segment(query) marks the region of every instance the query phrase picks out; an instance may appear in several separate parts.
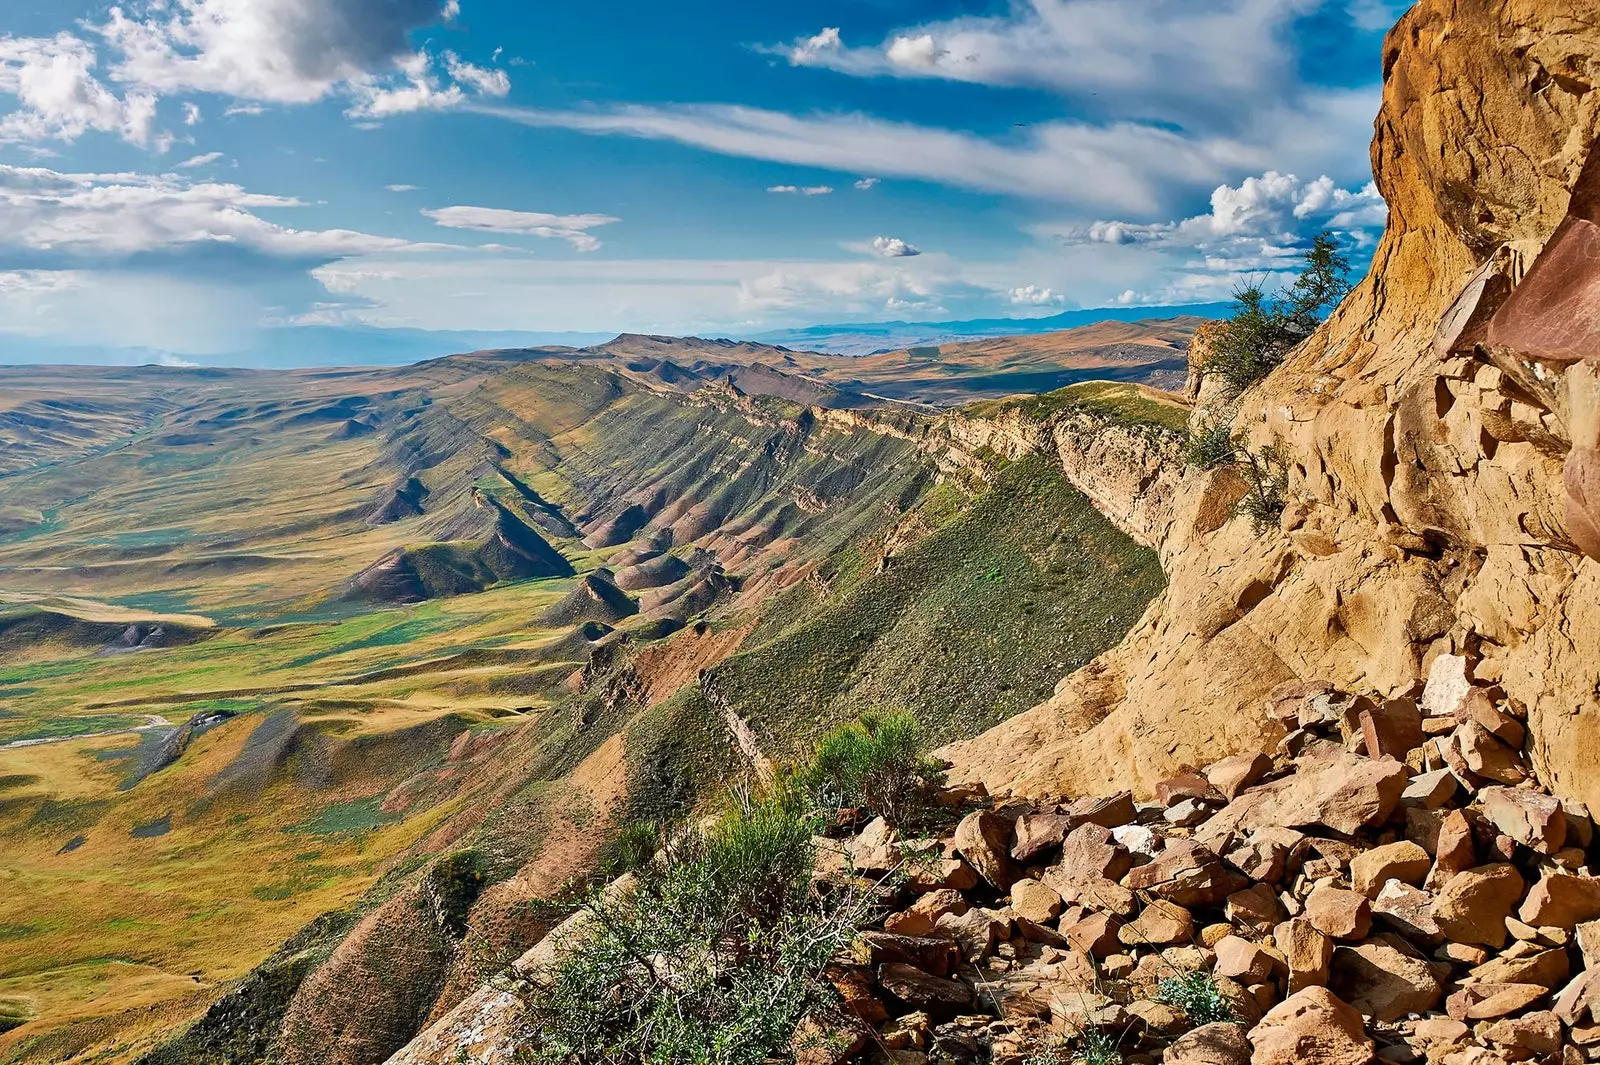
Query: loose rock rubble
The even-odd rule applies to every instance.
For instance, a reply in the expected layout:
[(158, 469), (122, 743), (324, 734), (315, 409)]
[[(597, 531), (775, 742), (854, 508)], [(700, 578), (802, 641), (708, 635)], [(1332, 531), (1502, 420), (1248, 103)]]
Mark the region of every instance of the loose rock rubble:
[[(1131, 1065), (1482, 1065), (1600, 1062), (1600, 966), (1600, 880), (1589, 871), (1595, 829), (1586, 808), (1541, 791), (1519, 748), (1525, 737), (1518, 706), (1471, 679), (1467, 660), (1445, 654), (1414, 698), (1379, 701), (1318, 685), (1286, 684), (1268, 704), (1289, 733), (1273, 755), (1231, 757), (1162, 781), (1151, 804), (1124, 793), (1045, 805), (987, 804), (980, 794), (941, 798), (970, 810), (945, 839), (905, 838), (879, 819), (864, 825), (841, 848), (880, 867), (897, 854), (900, 871), (870, 881), (882, 907), (850, 956), (830, 971), (848, 1009), (825, 1065), (856, 1059), (901, 1064), (1030, 1062), (1052, 1045), (1063, 1062), (1096, 1031)], [(1219, 1023), (1173, 990), (1202, 986), (1233, 1020)], [(831, 862), (817, 873), (819, 891), (868, 872)]]

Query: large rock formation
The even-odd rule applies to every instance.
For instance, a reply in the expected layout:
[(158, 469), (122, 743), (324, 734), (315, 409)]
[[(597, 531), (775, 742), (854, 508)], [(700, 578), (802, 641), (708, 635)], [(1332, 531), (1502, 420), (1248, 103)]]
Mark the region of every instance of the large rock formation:
[(1390, 695), (1410, 693), (1439, 654), (1463, 654), (1478, 681), (1499, 685), (1528, 722), (1530, 753), (1543, 778), (1555, 791), (1600, 804), (1600, 777), (1579, 771), (1600, 755), (1600, 564), (1582, 553), (1600, 547), (1600, 421), (1592, 358), (1598, 273), (1588, 252), (1599, 215), (1579, 179), (1600, 125), (1600, 29), (1586, 0), (1423, 0), (1405, 16), (1386, 41), (1384, 102), (1372, 150), (1375, 176), (1392, 214), (1369, 275), (1316, 335), (1238, 401), (1234, 425), (1257, 449), (1274, 444), (1287, 465), (1289, 505), (1280, 529), (1261, 536), (1231, 509), (1245, 487), (1233, 471), (1188, 471), (1172, 491), (1171, 522), (1158, 544), (1171, 586), (1120, 648), (1062, 682), (1051, 701), (950, 752), (961, 773), (1001, 792), (1065, 795), (1128, 780), (1145, 791), (1176, 768), (1274, 742), (1283, 730), (1262, 708), (1268, 692), (1287, 681), (1320, 679)]

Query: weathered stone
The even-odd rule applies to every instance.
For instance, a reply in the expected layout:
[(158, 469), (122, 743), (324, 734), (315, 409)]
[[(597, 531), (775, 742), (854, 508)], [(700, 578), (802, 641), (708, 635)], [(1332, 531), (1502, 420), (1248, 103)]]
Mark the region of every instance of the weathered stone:
[(1251, 1065), (1368, 1065), (1373, 1056), (1373, 1041), (1365, 1035), (1361, 1014), (1324, 987), (1309, 987), (1295, 993), (1268, 1012), (1248, 1034), (1252, 1048)]
[(1375, 919), (1386, 927), (1418, 942), (1430, 945), (1439, 943), (1444, 936), (1432, 914), (1433, 894), (1397, 880), (1390, 880), (1379, 892), (1372, 904), (1372, 909)]
[(1428, 888), (1436, 890), (1452, 877), (1476, 866), (1478, 861), (1475, 841), (1470, 823), (1462, 811), (1454, 810), (1444, 815), (1439, 824), (1434, 847), (1435, 865), (1428, 878)]
[(958, 948), (950, 939), (937, 937), (911, 937), (870, 930), (862, 933), (860, 938), (872, 964), (899, 963), (910, 965), (938, 976), (945, 976), (955, 971), (959, 956)]
[(907, 886), (910, 890), (921, 893), (947, 889), (970, 891), (978, 885), (979, 878), (975, 870), (960, 858), (935, 858), (934, 859), (909, 863), (906, 868)]
[(1465, 1021), (1491, 1020), (1517, 1013), (1549, 994), (1549, 990), (1539, 985), (1507, 984), (1473, 984), (1465, 986), (1448, 997), (1446, 1007), (1450, 1017)]
[(1409, 751), (1422, 745), (1424, 738), (1422, 727), (1422, 715), (1415, 702), (1409, 699), (1391, 699), (1374, 708), (1363, 710), (1360, 716), (1361, 733), (1368, 757), (1374, 758), (1389, 757), (1403, 761)]
[(851, 966), (834, 965), (826, 970), (825, 977), (838, 993), (842, 1004), (851, 1014), (871, 1024), (881, 1023), (888, 1017), (887, 1010), (875, 994), (875, 983), (872, 972), (863, 966)]
[(1131, 889), (1114, 881), (1103, 879), (1080, 885), (1069, 885), (1063, 895), (1065, 902), (1082, 906), (1090, 910), (1130, 918), (1137, 910), (1137, 897)]
[(1230, 801), (1265, 777), (1272, 769), (1273, 763), (1267, 755), (1259, 753), (1246, 753), (1223, 759), (1205, 769), (1205, 777), (1213, 789), (1224, 798)]
[(1289, 971), (1287, 987), (1291, 994), (1304, 988), (1327, 984), (1334, 947), (1333, 941), (1304, 917), (1291, 919), (1278, 925), (1274, 932), (1274, 943), (1284, 958)]
[(1145, 891), (1157, 897), (1188, 907), (1221, 903), (1227, 896), (1247, 886), (1247, 880), (1227, 867), (1212, 851), (1190, 840), (1172, 839), (1154, 861), (1134, 869), (1127, 875), (1126, 884), (1133, 891)]
[(1367, 850), (1352, 860), (1350, 868), (1353, 890), (1370, 899), (1374, 898), (1386, 883), (1394, 879), (1415, 886), (1421, 884), (1434, 863), (1425, 849), (1412, 841), (1401, 841)]
[(1587, 968), (1600, 968), (1600, 920), (1592, 920), (1578, 925), (1574, 931), (1574, 938)]
[(1194, 920), (1189, 910), (1173, 902), (1158, 899), (1149, 903), (1136, 919), (1119, 928), (1118, 937), (1122, 944), (1133, 947), (1162, 946), (1191, 942), (1194, 935)]
[(1503, 743), (1514, 749), (1521, 749), (1526, 739), (1526, 729), (1518, 720), (1498, 710), (1484, 689), (1474, 688), (1469, 695), (1462, 713), (1462, 719), (1475, 722)]
[(1372, 911), (1370, 901), (1360, 893), (1329, 886), (1319, 886), (1306, 898), (1304, 915), (1319, 931), (1336, 940), (1359, 940), (1367, 937), (1372, 923)]
[(1120, 950), (1120, 940), (1117, 934), (1124, 921), (1110, 914), (1096, 913), (1085, 917), (1064, 929), (1064, 933), (1073, 947), (1098, 958), (1105, 958), (1115, 954)]
[(1478, 799), (1483, 815), (1506, 836), (1542, 854), (1551, 855), (1559, 851), (1565, 842), (1567, 833), (1566, 817), (1559, 801), (1547, 795), (1528, 789), (1516, 789), (1505, 787), (1486, 787), (1479, 792)]
[(884, 930), (889, 933), (910, 936), (928, 936), (933, 932), (940, 918), (947, 914), (965, 914), (970, 907), (962, 893), (953, 889), (943, 889), (922, 895), (906, 910), (891, 916), (884, 921)]
[(1238, 926), (1249, 928), (1261, 933), (1269, 932), (1286, 917), (1284, 910), (1275, 893), (1267, 885), (1257, 884), (1227, 897), (1224, 913), (1228, 920)]
[(1191, 827), (1201, 824), (1209, 818), (1215, 808), (1215, 804), (1192, 798), (1185, 798), (1169, 806), (1164, 815), (1165, 820), (1178, 827)]
[(1464, 871), (1451, 877), (1435, 895), (1432, 915), (1443, 933), (1454, 941), (1502, 948), (1508, 939), (1505, 921), (1520, 900), (1525, 886), (1522, 878), (1513, 865), (1497, 864)]
[(1527, 779), (1528, 772), (1519, 752), (1503, 743), (1475, 721), (1466, 721), (1453, 734), (1453, 742), (1470, 773), (1513, 786)]
[(1570, 967), (1565, 949), (1552, 949), (1534, 953), (1524, 957), (1512, 957), (1508, 954), (1491, 960), (1473, 969), (1470, 975), (1479, 984), (1535, 984), (1554, 990), (1566, 983), (1570, 975)]
[(1286, 874), (1288, 861), (1294, 850), (1306, 837), (1296, 830), (1283, 828), (1263, 828), (1255, 831), (1242, 843), (1227, 852), (1226, 860), (1253, 880), (1271, 884), (1280, 882)]
[(1002, 892), (1008, 891), (1014, 881), (1020, 877), (1010, 857), (1009, 839), (1012, 827), (1008, 822), (985, 809), (968, 814), (958, 825), (954, 837), (954, 844), (959, 853), (983, 879)]
[(1243, 1026), (1231, 1023), (1216, 1023), (1196, 1028), (1174, 1041), (1167, 1049), (1163, 1058), (1164, 1065), (1248, 1065), (1251, 1061), (1251, 1046)]
[(1261, 812), (1264, 823), (1293, 827), (1321, 825), (1345, 835), (1353, 834), (1364, 827), (1383, 823), (1397, 805), (1408, 778), (1404, 764), (1390, 759), (1370, 759), (1342, 752), (1331, 757), (1308, 762), (1302, 760), (1297, 773), (1286, 780), (1287, 784)]
[(1473, 684), (1467, 677), (1467, 659), (1461, 656), (1445, 654), (1434, 659), (1420, 700), (1422, 709), (1432, 715), (1445, 716), (1459, 719)]
[(994, 911), (974, 907), (960, 914), (946, 913), (936, 922), (936, 933), (954, 940), (966, 961), (975, 963), (992, 954), (1000, 941), (1010, 937), (1011, 921)]
[(1249, 984), (1264, 982), (1270, 978), (1278, 967), (1278, 960), (1264, 948), (1255, 943), (1237, 936), (1228, 936), (1216, 944), (1215, 975), (1228, 977)]
[(849, 842), (847, 846), (852, 863), (857, 871), (869, 874), (882, 874), (898, 866), (901, 858), (898, 846), (898, 833), (885, 819), (879, 817), (872, 820), (854, 840)]
[(1191, 772), (1171, 777), (1159, 782), (1155, 789), (1156, 801), (1165, 806), (1169, 807), (1185, 799), (1211, 799), (1222, 798), (1203, 774)]
[(1234, 927), (1231, 923), (1224, 921), (1202, 926), (1197, 934), (1196, 943), (1202, 947), (1214, 949), (1221, 940), (1236, 934)]
[(1482, 1030), (1482, 1037), (1492, 1044), (1516, 1051), (1526, 1052), (1528, 1056), (1542, 1056), (1556, 1053), (1562, 1045), (1562, 1032), (1560, 1019), (1552, 1011), (1539, 1011), (1516, 1018), (1487, 1024)]
[(1523, 922), (1536, 926), (1556, 926), (1569, 928), (1600, 919), (1600, 879), (1561, 873), (1546, 873), (1530, 890), (1518, 913)]
[(1020, 862), (1026, 863), (1053, 848), (1060, 846), (1074, 825), (1073, 819), (1064, 814), (1053, 812), (1026, 813), (1018, 817), (1014, 824), (1010, 853), (1012, 858)]
[[(1592, 1020), (1600, 1023), (1600, 969), (1590, 968), (1580, 974), (1566, 985), (1556, 997), (1553, 1010), (1561, 1020), (1569, 1026), (1576, 1027)], [(1541, 993), (1546, 989), (1539, 987)]]
[(1065, 895), (1064, 885), (1088, 883), (1104, 879), (1120, 880), (1131, 866), (1131, 855), (1117, 843), (1109, 830), (1095, 824), (1085, 824), (1073, 830), (1063, 841), (1061, 860), (1045, 874), (1043, 879)]
[(1125, 791), (1113, 795), (1082, 798), (1071, 803), (1065, 812), (1078, 824), (1092, 824), (1111, 829), (1132, 823), (1136, 817), (1136, 811), (1131, 791)]
[(1020, 917), (1039, 924), (1043, 924), (1059, 916), (1063, 909), (1063, 899), (1054, 889), (1036, 880), (1025, 878), (1014, 882), (1011, 891), (1011, 908)]
[(1164, 836), (1154, 828), (1140, 825), (1127, 825), (1112, 829), (1112, 837), (1116, 843), (1128, 851), (1135, 865), (1146, 863), (1157, 855), (1164, 845)]
[(1441, 769), (1413, 776), (1402, 793), (1401, 804), (1405, 806), (1415, 806), (1430, 810), (1438, 809), (1444, 806), (1454, 797), (1458, 785), (1454, 774), (1449, 769)]
[(1434, 1008), (1443, 997), (1444, 991), (1429, 963), (1399, 936), (1383, 933), (1366, 942), (1351, 946), (1340, 946), (1333, 952), (1328, 987), (1362, 1013), (1384, 1023), (1395, 1021), (1409, 1014), (1426, 1012)]
[(911, 1007), (937, 1013), (949, 1012), (971, 1004), (972, 992), (965, 984), (939, 977), (910, 965), (901, 963), (889, 963), (881, 966), (878, 975), (879, 985), (893, 997)]
[(869, 1037), (867, 1028), (854, 1018), (823, 1017), (809, 1013), (797, 1026), (790, 1040), (789, 1046), (795, 1065), (841, 1065), (855, 1056), (865, 1047)]

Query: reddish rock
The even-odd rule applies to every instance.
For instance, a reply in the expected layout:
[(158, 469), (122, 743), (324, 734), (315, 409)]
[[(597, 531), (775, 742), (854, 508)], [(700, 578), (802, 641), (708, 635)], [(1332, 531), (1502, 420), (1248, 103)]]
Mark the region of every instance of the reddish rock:
[(1432, 913), (1442, 932), (1453, 941), (1502, 948), (1507, 940), (1505, 921), (1521, 898), (1525, 884), (1515, 867), (1508, 864), (1498, 864), (1465, 871), (1452, 876), (1435, 895)]
[(898, 963), (890, 963), (879, 967), (878, 984), (889, 994), (909, 1006), (934, 1012), (953, 1012), (970, 1004), (973, 994), (965, 984), (936, 976), (910, 965)]
[(1292, 993), (1308, 987), (1326, 985), (1334, 947), (1333, 941), (1305, 918), (1294, 918), (1277, 926), (1274, 932), (1274, 941), (1289, 970), (1287, 989)]
[(875, 994), (876, 985), (870, 970), (860, 966), (830, 966), (824, 976), (839, 994), (841, 1002), (850, 1013), (871, 1024), (878, 1024), (887, 1019), (888, 1014), (885, 1007)]
[(1368, 898), (1374, 898), (1386, 883), (1394, 879), (1415, 886), (1420, 885), (1429, 873), (1433, 862), (1426, 850), (1416, 843), (1407, 840), (1377, 847), (1355, 856), (1350, 865), (1352, 884), (1355, 891)]
[(906, 867), (907, 885), (910, 890), (921, 893), (945, 889), (968, 891), (978, 886), (979, 878), (975, 870), (960, 858), (941, 858), (928, 861), (912, 862)]
[(1560, 850), (1566, 841), (1567, 819), (1559, 801), (1538, 791), (1503, 787), (1487, 787), (1478, 792), (1478, 800), (1483, 814), (1501, 833), (1542, 854), (1551, 855)]
[(1463, 987), (1449, 996), (1445, 1005), (1450, 1017), (1463, 1021), (1492, 1020), (1520, 1012), (1549, 994), (1548, 989), (1538, 985), (1508, 984), (1472, 984)]
[(1429, 810), (1436, 810), (1446, 805), (1455, 795), (1457, 788), (1456, 777), (1449, 769), (1441, 769), (1413, 776), (1402, 793), (1401, 802), (1403, 806), (1414, 806)]
[(955, 971), (959, 956), (956, 945), (947, 938), (905, 936), (870, 930), (861, 934), (860, 938), (872, 964), (899, 963), (913, 966), (938, 976), (944, 976)]
[(1236, 925), (1247, 927), (1261, 933), (1269, 932), (1286, 917), (1285, 912), (1275, 893), (1267, 885), (1257, 884), (1227, 897), (1224, 913), (1228, 920)]
[(1535, 984), (1553, 990), (1565, 984), (1570, 976), (1570, 967), (1566, 951), (1562, 949), (1552, 949), (1514, 957), (1510, 952), (1474, 968), (1470, 974), (1473, 981), (1482, 984)]
[(1536, 927), (1551, 926), (1570, 928), (1600, 919), (1600, 879), (1563, 873), (1546, 873), (1530, 890), (1518, 913), (1521, 920)]
[(1434, 899), (1433, 894), (1393, 879), (1386, 884), (1372, 903), (1372, 909), (1375, 919), (1386, 927), (1420, 943), (1431, 945), (1440, 943), (1444, 937), (1432, 913)]
[(1243, 1027), (1233, 1023), (1216, 1023), (1196, 1028), (1181, 1036), (1166, 1049), (1163, 1059), (1164, 1065), (1250, 1065), (1252, 1052), (1250, 1042)]
[(1134, 947), (1158, 947), (1192, 942), (1194, 935), (1194, 919), (1189, 910), (1175, 903), (1159, 899), (1150, 903), (1136, 918), (1119, 929), (1118, 938), (1123, 945)]
[(1372, 913), (1370, 901), (1361, 893), (1328, 886), (1319, 886), (1306, 898), (1304, 916), (1316, 929), (1335, 940), (1358, 940), (1366, 938), (1372, 925)]
[(1453, 735), (1453, 743), (1470, 773), (1504, 784), (1515, 785), (1527, 780), (1528, 772), (1519, 752), (1503, 743), (1478, 723), (1470, 720), (1457, 728)]
[(884, 930), (889, 933), (910, 936), (926, 936), (933, 932), (940, 918), (947, 914), (964, 914), (970, 907), (962, 893), (953, 889), (943, 889), (920, 896), (906, 911), (889, 916), (884, 923)]
[(1246, 984), (1262, 983), (1269, 980), (1278, 967), (1278, 960), (1262, 946), (1238, 936), (1227, 936), (1216, 944), (1215, 975), (1231, 978)]
[(1445, 815), (1440, 823), (1435, 843), (1435, 866), (1428, 879), (1430, 888), (1437, 889), (1455, 875), (1475, 867), (1477, 863), (1477, 853), (1471, 825), (1462, 811), (1456, 810)]
[(1230, 801), (1265, 777), (1272, 770), (1273, 762), (1267, 755), (1259, 753), (1246, 753), (1223, 759), (1206, 769), (1205, 774), (1207, 780), (1215, 791)]
[(1185, 799), (1214, 799), (1220, 797), (1205, 776), (1198, 773), (1189, 772), (1167, 779), (1157, 783), (1155, 790), (1156, 800), (1164, 806), (1170, 806)]
[(1121, 948), (1118, 933), (1124, 921), (1111, 914), (1097, 913), (1083, 918), (1063, 930), (1072, 947), (1098, 958), (1105, 958), (1118, 953)]
[(1020, 917), (1039, 924), (1043, 924), (1059, 916), (1063, 909), (1063, 899), (1054, 889), (1036, 880), (1024, 878), (1013, 883), (1011, 893), (1011, 908)]
[(1520, 1052), (1518, 1056), (1541, 1056), (1554, 1054), (1560, 1050), (1562, 1043), (1562, 1031), (1560, 1019), (1551, 1011), (1538, 1011), (1519, 1018), (1505, 1020), (1485, 1025), (1481, 1034), (1485, 1040), (1497, 1046)]
[(1068, 815), (1052, 812), (1022, 814), (1014, 824), (1010, 855), (1018, 861), (1026, 863), (1053, 848), (1060, 846), (1075, 823)]
[(1389, 757), (1403, 761), (1409, 751), (1423, 744), (1422, 714), (1412, 699), (1392, 699), (1372, 709), (1362, 710), (1360, 717), (1361, 733), (1364, 739), (1367, 755), (1372, 758)]
[(1321, 825), (1345, 835), (1352, 835), (1364, 827), (1384, 823), (1397, 805), (1408, 778), (1405, 764), (1389, 759), (1371, 759), (1340, 752), (1328, 758), (1301, 762), (1297, 772), (1269, 806), (1260, 813), (1264, 823), (1293, 827)]
[(1287, 871), (1288, 862), (1294, 851), (1307, 837), (1294, 829), (1278, 828), (1263, 828), (1255, 831), (1241, 844), (1227, 851), (1226, 860), (1252, 880), (1273, 884), (1282, 881)]
[(1361, 1014), (1324, 987), (1308, 987), (1294, 994), (1268, 1012), (1248, 1034), (1252, 1048), (1251, 1065), (1367, 1065), (1373, 1059), (1373, 1041), (1365, 1035)]
[(1133, 891), (1145, 891), (1156, 897), (1189, 907), (1216, 904), (1249, 885), (1244, 877), (1230, 869), (1211, 851), (1190, 840), (1172, 839), (1155, 860), (1128, 873), (1126, 883)]
[(1043, 875), (1042, 880), (1066, 896), (1070, 886), (1105, 880), (1120, 880), (1132, 865), (1131, 855), (1116, 842), (1108, 829), (1094, 824), (1085, 824), (1073, 830), (1063, 842), (1061, 860)]
[(867, 1044), (870, 1032), (858, 1019), (843, 1017), (820, 1017), (816, 1015), (807, 1015), (796, 1028), (791, 1037), (789, 1046), (795, 1065), (841, 1065), (861, 1052)]
[(990, 910), (974, 907), (960, 914), (948, 913), (940, 917), (936, 925), (936, 934), (955, 940), (965, 960), (975, 963), (992, 954), (1000, 941), (1010, 938), (1012, 927), (1010, 919)]
[(1131, 823), (1136, 819), (1137, 813), (1131, 791), (1125, 791), (1111, 796), (1085, 797), (1075, 801), (1068, 806), (1066, 812), (1075, 824), (1094, 824), (1111, 830)]
[(1329, 988), (1362, 1013), (1382, 1023), (1393, 1022), (1411, 1013), (1424, 1013), (1434, 1008), (1444, 996), (1444, 990), (1429, 963), (1401, 937), (1384, 933), (1358, 945), (1337, 947), (1330, 966)]
[(954, 845), (960, 854), (983, 879), (1002, 892), (1007, 891), (1020, 876), (1010, 858), (1009, 838), (1012, 830), (1011, 824), (987, 810), (970, 813), (960, 822), (954, 835)]

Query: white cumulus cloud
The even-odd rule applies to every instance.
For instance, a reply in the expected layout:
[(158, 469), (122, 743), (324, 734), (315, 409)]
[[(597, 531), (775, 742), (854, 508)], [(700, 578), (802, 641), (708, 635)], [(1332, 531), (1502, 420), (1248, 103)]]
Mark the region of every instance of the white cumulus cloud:
[(922, 253), (918, 248), (899, 238), (879, 236), (872, 241), (871, 247), (876, 254), (884, 258), (906, 258), (918, 256)]
[(65, 32), (49, 38), (0, 37), (0, 93), (16, 97), (18, 107), (0, 119), (0, 142), (24, 142), (51, 140), (71, 142), (91, 131), (112, 134), (139, 146), (153, 144), (157, 104), (156, 94), (146, 90), (132, 90), (120, 96), (101, 81), (95, 73), (98, 59), (92, 46)]
[(1030, 284), (1010, 289), (1007, 294), (1009, 302), (1014, 305), (1035, 307), (1061, 305), (1067, 302), (1066, 297), (1058, 294), (1050, 288)]

